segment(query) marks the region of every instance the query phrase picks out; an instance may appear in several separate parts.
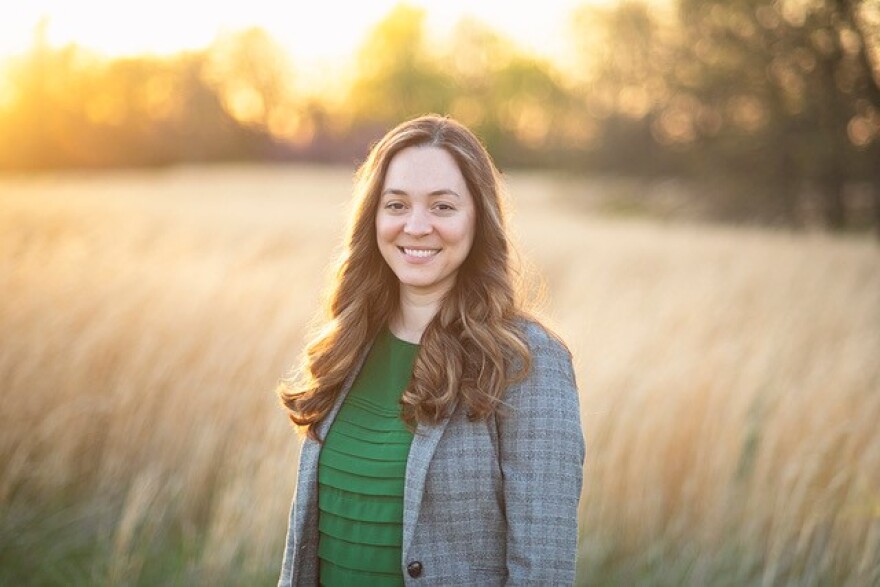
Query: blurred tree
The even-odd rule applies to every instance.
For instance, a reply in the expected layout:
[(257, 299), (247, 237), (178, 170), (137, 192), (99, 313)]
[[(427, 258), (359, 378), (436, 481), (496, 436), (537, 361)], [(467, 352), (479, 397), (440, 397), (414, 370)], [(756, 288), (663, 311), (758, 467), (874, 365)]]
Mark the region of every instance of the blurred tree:
[(396, 123), (405, 118), (430, 112), (447, 112), (453, 96), (453, 80), (438, 65), (425, 46), (424, 24), (425, 10), (400, 3), (372, 30), (359, 50), (356, 60), (356, 74), (348, 94), (349, 111), (355, 124), (383, 127)]
[(450, 105), (449, 113), (476, 131), (491, 152), (497, 157), (505, 158), (499, 152), (511, 138), (503, 131), (494, 93), (494, 79), (497, 71), (511, 60), (516, 49), (510, 42), (480, 20), (467, 16), (459, 21), (454, 28), (445, 52), (441, 57), (444, 67), (456, 81), (455, 95)]
[(698, 132), (695, 137), (715, 167), (760, 178), (775, 188), (791, 218), (798, 195), (808, 181), (822, 196), (824, 221), (837, 229), (845, 224), (844, 190), (854, 179), (874, 180), (869, 161), (880, 162), (876, 121), (860, 134), (853, 132), (853, 125), (863, 120), (880, 120), (880, 104), (876, 99), (877, 67), (870, 62), (868, 40), (856, 3), (826, 0), (679, 0), (679, 13), (683, 37), (678, 67), (672, 68), (670, 79), (676, 90), (694, 100), (693, 113), (712, 112), (720, 115), (721, 132)]
[(284, 151), (264, 129), (244, 125), (229, 114), (222, 105), (222, 100), (213, 87), (205, 81), (206, 56), (202, 51), (186, 55), (182, 55), (171, 62), (174, 75), (173, 91), (177, 104), (174, 117), (165, 122), (163, 135), (176, 143), (173, 159), (179, 161), (208, 161), (273, 158), (278, 156), (278, 150)]
[(217, 38), (207, 51), (204, 73), (207, 81), (217, 91), (227, 112), (242, 124), (254, 126), (275, 136), (298, 142), (302, 134), (309, 135), (311, 130), (308, 126), (306, 117), (301, 116), (294, 89), (293, 68), (283, 48), (275, 42), (267, 32), (259, 28), (252, 28), (246, 30), (222, 35)]
[(69, 150), (79, 134), (82, 115), (82, 98), (89, 84), (88, 73), (91, 61), (73, 46), (56, 51), (49, 46), (46, 39), (48, 20), (44, 19), (35, 27), (32, 47), (28, 53), (8, 65), (7, 84), (10, 89), (0, 120), (0, 167), (24, 169), (64, 165), (71, 157)]
[(773, 210), (789, 223), (802, 216), (804, 193), (821, 193), (821, 211), (828, 227), (842, 227), (846, 222), (845, 193), (860, 182), (867, 182), (874, 195), (875, 223), (880, 228), (880, 66), (880, 0), (679, 0), (670, 19), (637, 1), (625, 0), (614, 6), (579, 8), (573, 19), (581, 65), (580, 84), (584, 109), (595, 124), (593, 146), (586, 159), (590, 166), (627, 173), (671, 173), (711, 179), (715, 185), (738, 184), (739, 199), (763, 193), (765, 214)]
[(499, 162), (504, 164), (537, 165), (559, 164), (564, 150), (572, 148), (564, 140), (570, 119), (567, 115), (573, 106), (572, 98), (551, 65), (534, 56), (523, 53), (514, 44), (480, 21), (472, 18), (464, 18), (456, 25), (446, 52), (441, 58), (441, 66), (455, 79), (454, 98), (450, 107), (451, 114), (475, 130)]
[(580, 70), (578, 92), (582, 107), (593, 122), (588, 160), (591, 167), (633, 175), (677, 172), (676, 160), (683, 158), (679, 151), (669, 152), (671, 148), (687, 141), (691, 131), (688, 125), (681, 124), (680, 117), (658, 118), (663, 108), (678, 105), (668, 86), (668, 70), (674, 62), (674, 40), (670, 37), (669, 28), (643, 1), (626, 0), (611, 6), (584, 6), (575, 11), (573, 18), (576, 48)]
[(12, 89), (0, 115), (0, 169), (29, 169), (76, 166), (81, 167), (153, 165), (184, 161), (198, 161), (263, 156), (275, 147), (264, 131), (245, 128), (226, 113), (214, 89), (204, 81), (205, 57), (203, 53), (182, 54), (171, 58), (141, 57), (102, 60), (74, 45), (55, 50), (46, 43), (44, 23), (37, 28), (32, 49), (10, 67), (7, 83)]
[(880, 237), (880, 0), (837, 0), (856, 35), (858, 43), (856, 58), (863, 72), (869, 72), (864, 79), (864, 99), (857, 102), (858, 115), (849, 122), (848, 129), (850, 138), (856, 145), (867, 148), (867, 164), (874, 204), (874, 220), (877, 233)]

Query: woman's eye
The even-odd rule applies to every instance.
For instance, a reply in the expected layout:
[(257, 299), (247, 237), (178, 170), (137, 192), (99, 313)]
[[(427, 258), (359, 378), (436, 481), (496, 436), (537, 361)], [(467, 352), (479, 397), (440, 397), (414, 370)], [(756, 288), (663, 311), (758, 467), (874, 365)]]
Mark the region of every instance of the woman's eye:
[(443, 203), (439, 203), (434, 207), (438, 210), (443, 211), (450, 211), (454, 210), (454, 207), (448, 204)]
[(385, 209), (395, 211), (399, 211), (403, 209), (404, 205), (400, 202), (390, 202), (384, 205)]

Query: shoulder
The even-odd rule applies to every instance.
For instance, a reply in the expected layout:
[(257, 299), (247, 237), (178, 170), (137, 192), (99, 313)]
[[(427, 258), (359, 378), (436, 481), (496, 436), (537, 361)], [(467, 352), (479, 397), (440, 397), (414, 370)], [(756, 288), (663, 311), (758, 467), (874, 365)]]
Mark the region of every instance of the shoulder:
[(508, 386), (503, 395), (498, 414), (498, 421), (509, 436), (513, 429), (521, 430), (549, 426), (553, 428), (552, 437), (570, 433), (571, 438), (577, 440), (580, 434), (579, 407), (580, 402), (571, 353), (561, 338), (538, 320), (520, 319), (518, 325), (523, 341), (527, 344), (531, 357), (529, 367), (524, 377)]
[(571, 361), (571, 353), (562, 338), (545, 325), (533, 318), (517, 318), (516, 324), (522, 335), (523, 340), (532, 355), (533, 363), (546, 358)]
[(526, 344), (530, 356), (524, 377), (510, 387), (506, 394), (508, 398), (521, 394), (529, 395), (537, 390), (541, 392), (536, 395), (547, 401), (553, 401), (552, 396), (561, 394), (566, 396), (577, 392), (572, 356), (567, 346), (560, 337), (540, 321), (530, 318), (518, 318), (516, 322), (522, 341)]

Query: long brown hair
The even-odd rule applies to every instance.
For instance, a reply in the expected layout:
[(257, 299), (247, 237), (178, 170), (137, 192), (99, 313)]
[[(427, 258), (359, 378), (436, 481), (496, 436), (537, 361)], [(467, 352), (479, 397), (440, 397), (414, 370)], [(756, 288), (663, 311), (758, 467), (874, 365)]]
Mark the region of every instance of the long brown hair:
[(411, 380), (401, 399), (403, 418), (412, 429), (418, 423), (435, 424), (448, 414), (455, 399), (463, 403), (472, 419), (486, 418), (499, 406), (505, 387), (527, 375), (532, 360), (522, 332), (522, 319), (527, 317), (519, 299), (503, 205), (503, 186), (499, 173), (486, 150), (470, 130), (449, 117), (429, 115), (404, 122), (387, 133), (372, 149), (356, 174), (355, 203), (344, 248), (328, 300), (326, 324), (306, 348), (303, 365), (292, 376), (281, 381), (278, 392), (292, 422), (307, 429), (308, 435), (317, 440), (317, 426), (332, 408), (348, 376), (353, 372), (361, 355), (399, 307), (399, 282), (378, 250), (375, 219), (388, 165), (397, 152), (412, 146), (442, 147), (455, 159), (477, 207), (473, 246), (458, 272), (455, 284), (442, 300), (438, 311), (422, 335)]

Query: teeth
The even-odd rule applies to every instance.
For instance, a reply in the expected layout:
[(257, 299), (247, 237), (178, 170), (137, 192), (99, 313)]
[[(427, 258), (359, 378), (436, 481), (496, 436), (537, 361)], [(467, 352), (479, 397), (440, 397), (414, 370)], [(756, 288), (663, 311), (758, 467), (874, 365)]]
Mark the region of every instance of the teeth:
[(439, 250), (435, 249), (429, 250), (415, 249), (403, 248), (405, 254), (416, 257), (423, 258), (429, 257), (435, 255)]

